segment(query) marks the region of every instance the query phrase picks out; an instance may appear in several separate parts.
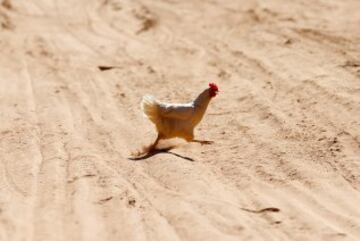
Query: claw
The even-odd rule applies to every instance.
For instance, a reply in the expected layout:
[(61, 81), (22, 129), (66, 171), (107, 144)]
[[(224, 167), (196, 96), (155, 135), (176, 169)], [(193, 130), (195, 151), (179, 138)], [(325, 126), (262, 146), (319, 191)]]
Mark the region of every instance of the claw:
[(201, 141), (201, 143), (200, 141), (201, 145), (207, 145), (215, 143), (212, 141)]
[(201, 144), (202, 145), (206, 145), (215, 143), (213, 141), (201, 140), (192, 140), (192, 142), (196, 142)]

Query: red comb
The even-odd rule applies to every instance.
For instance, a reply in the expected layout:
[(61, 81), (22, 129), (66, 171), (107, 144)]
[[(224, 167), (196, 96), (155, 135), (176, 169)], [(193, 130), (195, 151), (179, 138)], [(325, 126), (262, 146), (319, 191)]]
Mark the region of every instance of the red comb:
[(209, 87), (214, 91), (218, 91), (218, 86), (214, 83), (209, 83)]

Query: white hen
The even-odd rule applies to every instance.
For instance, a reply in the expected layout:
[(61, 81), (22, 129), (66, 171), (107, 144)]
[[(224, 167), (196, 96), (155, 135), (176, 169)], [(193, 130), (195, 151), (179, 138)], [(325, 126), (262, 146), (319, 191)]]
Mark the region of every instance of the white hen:
[(205, 144), (211, 143), (207, 141), (194, 140), (194, 129), (198, 123), (202, 120), (211, 99), (217, 95), (218, 89), (217, 84), (210, 83), (208, 88), (201, 92), (199, 96), (192, 102), (183, 104), (165, 103), (158, 101), (153, 97), (148, 95), (143, 97), (141, 104), (141, 107), (145, 115), (155, 124), (158, 134), (158, 136), (155, 142), (150, 149), (154, 149), (160, 139), (165, 139), (177, 137), (182, 138), (189, 142), (199, 142)]

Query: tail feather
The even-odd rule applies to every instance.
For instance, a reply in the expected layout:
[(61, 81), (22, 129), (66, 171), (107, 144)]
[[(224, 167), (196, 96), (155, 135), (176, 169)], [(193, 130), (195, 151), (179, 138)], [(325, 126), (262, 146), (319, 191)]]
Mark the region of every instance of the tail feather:
[(159, 103), (153, 96), (147, 95), (143, 97), (141, 104), (141, 108), (145, 116), (149, 119), (150, 119), (155, 125), (158, 119), (158, 109)]

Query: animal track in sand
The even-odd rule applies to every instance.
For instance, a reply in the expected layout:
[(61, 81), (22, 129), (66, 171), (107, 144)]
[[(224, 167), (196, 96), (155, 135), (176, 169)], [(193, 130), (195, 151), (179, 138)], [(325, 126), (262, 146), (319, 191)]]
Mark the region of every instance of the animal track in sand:
[(142, 6), (141, 7), (139, 10), (135, 10), (132, 12), (135, 18), (141, 21), (141, 28), (135, 33), (137, 34), (141, 34), (139, 33), (145, 32), (152, 28), (157, 24), (157, 20), (153, 15), (146, 7)]
[(111, 196), (106, 198), (105, 198), (98, 201), (98, 204), (103, 204), (113, 199), (113, 196)]
[(349, 60), (344, 63), (346, 64), (341, 65), (341, 67), (345, 67), (356, 68), (360, 67), (360, 61), (355, 61)]
[(12, 4), (10, 0), (3, 0), (3, 2), (1, 4), (3, 7), (9, 10), (12, 10), (13, 8)]
[(98, 69), (101, 71), (105, 71), (110, 70), (115, 68), (119, 68), (121, 67), (113, 66), (98, 66)]
[(14, 30), (15, 28), (15, 26), (8, 15), (9, 14), (7, 14), (0, 9), (0, 25), (2, 29), (9, 30)]
[(241, 210), (248, 212), (255, 213), (273, 212), (280, 212), (280, 209), (272, 207), (268, 207), (270, 208), (265, 208), (257, 210), (254, 210), (245, 208), (241, 208)]

